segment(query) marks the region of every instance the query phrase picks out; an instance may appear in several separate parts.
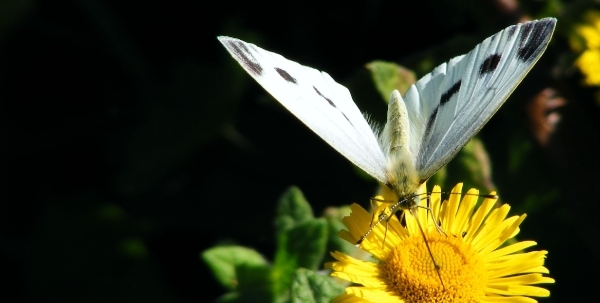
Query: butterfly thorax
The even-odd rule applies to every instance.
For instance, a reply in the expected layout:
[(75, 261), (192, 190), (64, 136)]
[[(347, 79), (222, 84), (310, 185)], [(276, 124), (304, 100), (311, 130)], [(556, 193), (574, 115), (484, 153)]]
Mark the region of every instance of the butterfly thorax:
[(407, 152), (405, 157), (399, 157), (390, 162), (387, 174), (387, 181), (385, 185), (396, 195), (400, 204), (400, 208), (404, 209), (408, 209), (415, 206), (414, 203), (418, 204), (418, 201), (413, 202), (415, 195), (418, 191), (419, 185), (419, 179), (414, 166), (412, 159), (408, 157)]

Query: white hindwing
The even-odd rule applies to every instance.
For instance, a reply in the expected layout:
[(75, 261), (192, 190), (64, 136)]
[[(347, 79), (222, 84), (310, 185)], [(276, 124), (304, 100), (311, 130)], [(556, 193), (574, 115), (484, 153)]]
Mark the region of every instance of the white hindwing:
[(547, 18), (537, 21), (533, 21), (508, 27), (483, 41), (467, 54), (454, 58), (438, 67), (411, 86), (404, 96), (410, 122), (410, 138), (409, 149), (415, 157), (415, 163), (421, 183), (425, 181), (451, 160), (470, 139), (482, 128), (508, 97), (542, 55), (550, 41), (556, 22), (555, 18)]
[(219, 40), (244, 69), (277, 100), (313, 131), (353, 163), (381, 182), (385, 183), (386, 158), (380, 148), (378, 140), (366, 120), (353, 101), (347, 88), (335, 82), (328, 74), (286, 59), (280, 55), (263, 49), (255, 45), (233, 38), (221, 36)]

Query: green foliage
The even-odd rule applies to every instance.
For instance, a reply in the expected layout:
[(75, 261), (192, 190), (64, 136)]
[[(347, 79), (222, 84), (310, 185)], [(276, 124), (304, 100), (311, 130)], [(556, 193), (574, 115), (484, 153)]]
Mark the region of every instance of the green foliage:
[(201, 256), (204, 262), (208, 265), (216, 279), (230, 292), (220, 298), (218, 302), (327, 302), (342, 292), (343, 288), (326, 275), (316, 272), (322, 268), (323, 260), (328, 253), (327, 247), (336, 247), (341, 246), (338, 241), (329, 238), (336, 237), (331, 231), (341, 226), (340, 216), (331, 215), (342, 213), (337, 211), (329, 211), (330, 215), (325, 218), (315, 218), (310, 206), (299, 189), (291, 186), (279, 199), (277, 215), (275, 219), (277, 232), (277, 247), (274, 261), (271, 266), (258, 252), (251, 249), (235, 246), (214, 247), (203, 252)]
[(312, 209), (299, 188), (295, 187), (290, 187), (279, 199), (277, 210), (276, 225), (277, 234), (280, 235), (297, 226), (297, 225), (308, 221), (314, 219)]
[(323, 303), (330, 302), (331, 299), (343, 293), (344, 287), (336, 283), (333, 279), (329, 278), (310, 270), (299, 268), (296, 271), (293, 277), (293, 281), (291, 287), (291, 297), (290, 302), (295, 303)]
[(205, 263), (209, 266), (217, 280), (224, 287), (231, 290), (236, 289), (241, 282), (240, 279), (240, 272), (251, 272), (255, 269), (267, 267), (267, 261), (257, 252), (251, 249), (237, 246), (218, 246), (207, 250), (202, 253), (201, 257)]
[(417, 81), (415, 73), (401, 66), (391, 62), (379, 61), (373, 61), (366, 66), (371, 73), (372, 79), (378, 91), (384, 100), (389, 101), (390, 95), (393, 90), (397, 90), (403, 95), (409, 87)]

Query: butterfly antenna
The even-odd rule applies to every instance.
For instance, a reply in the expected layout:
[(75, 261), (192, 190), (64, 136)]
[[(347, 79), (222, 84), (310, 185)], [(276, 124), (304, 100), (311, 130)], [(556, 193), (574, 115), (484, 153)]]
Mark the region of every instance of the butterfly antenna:
[[(390, 207), (381, 211), (378, 216), (378, 220), (373, 223), (373, 219), (369, 230), (355, 243), (355, 247), (359, 247), (362, 243), (379, 224), (385, 220), (386, 222), (386, 227), (384, 237), (384, 244), (385, 242), (385, 238), (387, 234), (387, 224), (395, 212), (399, 209), (399, 205), (405, 200), (394, 204)], [(384, 202), (388, 202), (390, 201), (380, 200), (375, 198), (371, 198), (372, 208), (376, 209), (378, 208), (373, 207), (375, 201)], [(376, 210), (373, 215), (373, 216), (377, 215)]]

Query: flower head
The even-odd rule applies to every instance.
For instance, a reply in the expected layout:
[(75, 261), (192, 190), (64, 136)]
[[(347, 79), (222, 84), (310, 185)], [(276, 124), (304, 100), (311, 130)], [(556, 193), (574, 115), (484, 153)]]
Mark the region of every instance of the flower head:
[[(461, 199), (462, 184), (458, 184), (452, 191), (447, 201), (442, 204), (440, 187), (436, 186), (429, 197), (430, 211), (420, 207), (417, 212), (418, 222), (408, 213), (403, 225), (395, 216), (391, 216), (387, 224), (379, 224), (361, 244), (361, 248), (370, 253), (376, 261), (362, 261), (339, 252), (332, 253), (337, 262), (326, 263), (326, 267), (333, 270), (332, 275), (362, 285), (348, 287), (343, 295), (336, 298), (333, 302), (526, 302), (537, 302), (528, 296), (543, 297), (549, 296), (549, 290), (532, 285), (543, 283), (554, 283), (553, 279), (542, 275), (549, 272), (544, 266), (546, 251), (524, 253), (519, 251), (537, 244), (533, 241), (524, 241), (502, 246), (505, 242), (518, 234), (520, 224), (526, 215), (507, 217), (510, 207), (506, 205), (493, 209), (497, 198), (486, 198), (477, 209), (478, 191), (472, 189)], [(352, 204), (352, 214), (343, 220), (349, 230), (341, 230), (340, 237), (354, 244), (369, 230), (373, 216), (357, 204)], [(418, 223), (423, 227), (431, 255), (419, 228)], [(435, 224), (435, 220), (440, 223), (438, 228)], [(420, 192), (426, 192), (423, 185)]]

